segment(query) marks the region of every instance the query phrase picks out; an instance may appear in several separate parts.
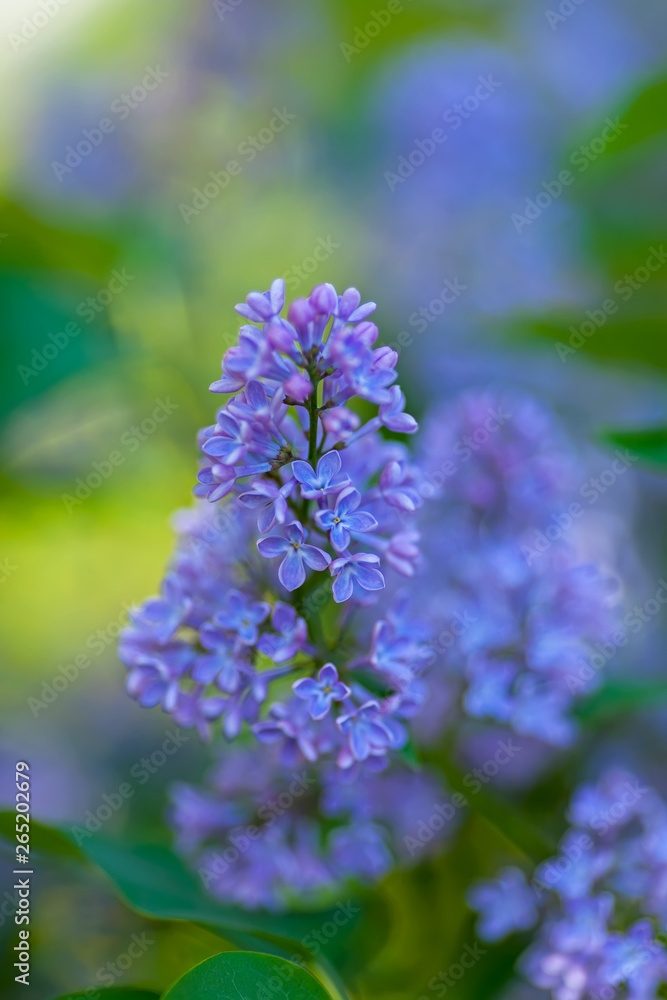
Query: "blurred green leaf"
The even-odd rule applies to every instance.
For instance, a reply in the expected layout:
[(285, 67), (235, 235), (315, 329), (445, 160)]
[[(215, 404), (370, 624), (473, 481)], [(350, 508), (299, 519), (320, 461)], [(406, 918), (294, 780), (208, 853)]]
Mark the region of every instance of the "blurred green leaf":
[(117, 249), (110, 243), (101, 238), (49, 226), (34, 218), (16, 204), (0, 197), (0, 231), (5, 235), (0, 246), (0, 265), (11, 268), (44, 269), (55, 272), (66, 270), (96, 277), (106, 276), (117, 256)]
[[(192, 969), (164, 994), (163, 1000), (236, 1000), (281, 994), (294, 1000), (331, 1000), (331, 996), (311, 974), (295, 963), (250, 952), (236, 952), (214, 956)], [(275, 986), (276, 977), (280, 977), (284, 985)]]
[[(147, 916), (160, 919), (186, 920), (202, 924), (222, 934), (235, 944), (229, 932), (256, 935), (293, 948), (301, 943), (301, 938), (330, 918), (333, 910), (308, 914), (282, 914), (277, 916), (261, 911), (249, 911), (218, 904), (204, 892), (198, 879), (173, 852), (161, 845), (138, 846), (130, 849), (93, 837), (82, 848), (85, 854), (109, 876), (131, 908)], [(307, 954), (309, 950), (301, 944), (301, 950)]]
[(667, 683), (663, 681), (648, 680), (636, 683), (616, 681), (608, 683), (600, 690), (576, 708), (575, 713), (583, 722), (590, 723), (604, 720), (609, 717), (634, 711), (658, 706), (667, 702)]
[(516, 805), (503, 799), (484, 788), (471, 791), (471, 786), (464, 781), (464, 777), (448, 760), (440, 761), (450, 786), (465, 798), (471, 811), (478, 814), (497, 829), (515, 848), (532, 862), (536, 863), (551, 855), (556, 847), (555, 843), (538, 828)]
[(660, 469), (667, 472), (667, 425), (639, 430), (628, 431), (616, 430), (604, 431), (601, 436), (602, 440), (608, 444), (625, 448), (640, 460)]
[[(104, 989), (104, 1000), (159, 1000), (160, 995), (151, 991), (147, 991), (142, 989), (129, 988), (114, 988)], [(92, 994), (99, 993), (97, 987), (84, 991), (62, 995), (53, 1000), (90, 1000)]]
[[(35, 851), (58, 856), (85, 860), (82, 852), (71, 840), (66, 834), (55, 828), (31, 819), (30, 824), (30, 848)], [(9, 841), (11, 845), (15, 845), (15, 813), (9, 810), (1, 810), (0, 815), (0, 837), (4, 838)]]
[[(633, 361), (667, 370), (667, 342), (665, 335), (667, 321), (662, 317), (634, 319), (614, 322), (610, 320), (590, 337), (583, 339), (582, 345), (571, 352), (562, 351), (564, 364), (580, 351), (613, 361)], [(555, 345), (563, 345), (567, 350), (570, 346), (569, 340), (573, 332), (571, 326), (578, 328), (586, 317), (579, 315), (565, 318), (557, 317), (519, 322), (515, 329), (520, 337), (535, 335), (553, 341)]]
[(648, 139), (667, 131), (667, 79), (660, 79), (640, 93), (625, 111), (620, 114), (621, 121), (628, 126), (606, 150), (611, 155), (634, 146)]
[[(308, 937), (330, 921), (337, 929), (336, 939), (348, 935), (357, 924), (361, 908), (354, 905), (344, 926), (332, 921), (338, 908), (310, 912), (273, 914), (263, 911), (249, 911), (216, 903), (204, 890), (199, 880), (172, 851), (161, 845), (143, 845), (130, 847), (113, 843), (92, 835), (79, 848), (73, 844), (68, 834), (42, 824), (33, 823), (33, 847), (57, 855), (89, 860), (104, 871), (128, 906), (136, 912), (154, 919), (187, 921), (205, 926), (238, 947), (267, 952), (274, 955), (291, 956), (296, 953), (312, 960), (312, 947), (305, 942)], [(0, 836), (14, 842), (14, 813), (8, 811), (0, 814)]]

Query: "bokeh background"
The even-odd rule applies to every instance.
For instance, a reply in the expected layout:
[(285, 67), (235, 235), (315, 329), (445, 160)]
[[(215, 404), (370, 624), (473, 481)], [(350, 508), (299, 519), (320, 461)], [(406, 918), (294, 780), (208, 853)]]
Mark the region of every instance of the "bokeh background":
[[(14, 759), (31, 760), (35, 815), (54, 822), (78, 823), (165, 739), (166, 721), (127, 700), (114, 644), (128, 607), (156, 589), (171, 547), (171, 512), (188, 504), (196, 468), (195, 431), (211, 421), (216, 403), (206, 390), (238, 328), (232, 305), (283, 274), (293, 297), (326, 280), (377, 301), (381, 339), (400, 350), (401, 380), (415, 414), (469, 386), (507, 385), (531, 392), (554, 409), (585, 448), (596, 449), (605, 431), (666, 424), (665, 256), (667, 87), (664, 66), (667, 20), (659, 0), (505, 0), (405, 0), (369, 8), (365, 0), (189, 0), (68, 0), (4, 0), (0, 14), (2, 105), (0, 116), (0, 294), (4, 357), (0, 373), (0, 447), (3, 459), (0, 564), (2, 796), (11, 801)], [(390, 879), (381, 890), (388, 912), (361, 980), (361, 995), (407, 999), (427, 992), (428, 978), (452, 962), (473, 931), (461, 897), (467, 875), (447, 858)], [(118, 905), (100, 878), (43, 867), (35, 909), (32, 997), (90, 985), (99, 969), (148, 926)], [(665, 480), (638, 466), (619, 486), (610, 505), (626, 527), (652, 581), (665, 570)], [(161, 838), (166, 784), (181, 776), (197, 780), (208, 754), (193, 736), (108, 823), (109, 831), (133, 830)], [(161, 988), (221, 944), (206, 932), (172, 926), (150, 927), (157, 942), (132, 969), (132, 980)], [(478, 971), (458, 987), (459, 996), (519, 995), (508, 956), (503, 974)], [(490, 867), (496, 834), (490, 829), (470, 833), (470, 870)], [(658, 670), (662, 647), (659, 621), (643, 654)], [(564, 352), (575, 330), (603, 315), (599, 328)], [(0, 939), (8, 959), (15, 931), (4, 908)], [(645, 263), (656, 247), (662, 264), (646, 278)], [(7, 971), (6, 997), (20, 995)], [(611, 316), (599, 311), (609, 298), (618, 306)]]

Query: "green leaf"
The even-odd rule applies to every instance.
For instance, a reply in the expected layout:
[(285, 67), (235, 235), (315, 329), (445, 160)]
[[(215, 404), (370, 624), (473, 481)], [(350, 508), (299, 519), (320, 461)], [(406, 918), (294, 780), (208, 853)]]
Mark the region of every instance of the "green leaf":
[(0, 248), (0, 262), (4, 267), (36, 269), (59, 272), (69, 271), (101, 278), (109, 272), (118, 254), (117, 248), (103, 239), (83, 233), (48, 226), (30, 215), (19, 206), (0, 196), (0, 231), (6, 234)]
[(331, 1000), (331, 996), (311, 974), (295, 963), (253, 952), (235, 952), (214, 956), (192, 969), (164, 994), (163, 1000), (256, 1000), (285, 997), (291, 1000)]
[[(30, 849), (37, 852), (83, 860), (84, 856), (82, 852), (71, 840), (68, 835), (58, 829), (39, 822), (31, 818), (30, 825)], [(1, 810), (0, 815), (0, 837), (4, 838), (12, 844), (15, 844), (15, 813), (9, 810)]]
[(661, 79), (644, 90), (620, 116), (622, 122), (628, 126), (607, 149), (612, 154), (636, 145), (641, 142), (667, 131), (667, 80)]
[(608, 683), (575, 709), (577, 717), (586, 723), (603, 722), (611, 717), (626, 714), (633, 711), (658, 707), (667, 701), (667, 684), (663, 681), (648, 680), (636, 683), (615, 681)]
[[(160, 995), (151, 991), (135, 988), (105, 988), (103, 994), (104, 1000), (160, 1000)], [(90, 1000), (91, 996), (95, 994), (102, 995), (97, 988), (89, 988), (88, 990), (79, 992), (64, 994), (53, 1000)]]
[(275, 915), (261, 911), (249, 911), (220, 904), (206, 894), (199, 880), (169, 848), (160, 845), (138, 846), (130, 850), (92, 836), (82, 847), (85, 854), (109, 876), (131, 908), (147, 916), (160, 919), (185, 920), (203, 924), (221, 934), (231, 941), (230, 932), (257, 935), (308, 955), (308, 949), (300, 940), (333, 916), (333, 911)]
[(554, 342), (554, 357), (561, 363), (557, 344), (564, 345), (560, 348), (565, 364), (577, 353), (593, 355), (614, 362), (638, 362), (663, 370), (667, 369), (667, 349), (665, 337), (666, 320), (661, 317), (638, 317), (633, 319), (617, 320), (610, 319), (593, 335), (587, 338), (579, 338), (583, 343), (569, 354), (570, 340), (573, 334), (572, 326), (577, 331), (586, 317), (581, 315), (564, 317), (553, 316), (543, 319), (519, 320), (510, 335), (520, 338), (538, 336)]
[[(161, 845), (141, 845), (129, 847), (111, 842), (92, 834), (78, 847), (73, 844), (68, 833), (41, 824), (33, 823), (34, 847), (56, 855), (88, 860), (100, 868), (110, 879), (126, 904), (136, 912), (153, 919), (186, 921), (202, 925), (238, 947), (285, 957), (302, 956), (308, 960), (312, 960), (312, 948), (304, 941), (325, 924), (331, 922), (339, 929), (336, 936), (337, 943), (356, 926), (360, 910), (355, 906), (342, 926), (333, 919), (339, 908), (307, 912), (274, 914), (263, 911), (250, 911), (218, 903), (206, 893), (200, 880), (171, 850)], [(0, 835), (14, 842), (14, 813), (0, 813)]]
[(602, 440), (611, 445), (625, 448), (640, 460), (667, 471), (667, 426), (656, 427), (629, 431), (611, 430), (601, 433)]
[(465, 782), (464, 778), (449, 760), (440, 760), (441, 764), (450, 786), (465, 798), (471, 813), (477, 813), (493, 826), (528, 859), (535, 864), (554, 853), (556, 846), (549, 836), (543, 833), (519, 808), (516, 803), (510, 803), (482, 786), (476, 790)]

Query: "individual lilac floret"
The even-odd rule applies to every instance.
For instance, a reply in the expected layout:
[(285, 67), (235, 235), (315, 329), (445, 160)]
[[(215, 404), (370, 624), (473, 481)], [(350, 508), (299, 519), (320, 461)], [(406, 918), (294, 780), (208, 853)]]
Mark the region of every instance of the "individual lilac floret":
[(336, 721), (339, 728), (349, 738), (349, 748), (354, 759), (358, 761), (365, 761), (370, 755), (383, 757), (391, 746), (395, 748), (401, 745), (400, 736), (387, 725), (387, 721), (381, 716), (379, 703), (375, 701), (369, 701), (353, 712), (339, 717)]
[(297, 461), (292, 464), (293, 475), (300, 484), (302, 496), (308, 499), (318, 499), (322, 497), (337, 493), (350, 483), (348, 475), (341, 471), (341, 457), (339, 451), (330, 451), (318, 461), (316, 473), (308, 462), (302, 461)]
[(193, 491), (196, 496), (204, 497), (211, 502), (217, 502), (231, 493), (237, 478), (235, 470), (228, 466), (220, 464), (215, 464), (200, 469), (197, 475), (198, 484)]
[(382, 496), (388, 504), (403, 512), (410, 513), (422, 506), (423, 501), (416, 487), (413, 472), (398, 461), (391, 461), (385, 466), (380, 477), (379, 486)]
[[(200, 629), (199, 635), (202, 646), (209, 651), (209, 655), (201, 655), (192, 670), (192, 677), (197, 683), (206, 684), (216, 683), (221, 690), (232, 694), (238, 689), (240, 677), (239, 673), (240, 661), (237, 657), (237, 641), (244, 642), (240, 635), (235, 639), (212, 623), (204, 623)], [(243, 626), (246, 633), (254, 626)]]
[(468, 904), (480, 914), (477, 928), (479, 935), (483, 940), (491, 942), (499, 940), (515, 931), (528, 929), (534, 925), (538, 917), (534, 894), (527, 883), (524, 875), (518, 868), (508, 867), (499, 872), (497, 878), (492, 880), (480, 880), (469, 889), (466, 896)]
[(383, 425), (393, 432), (400, 433), (414, 434), (418, 429), (418, 423), (412, 416), (404, 412), (406, 403), (405, 395), (398, 386), (392, 386), (389, 391), (389, 401), (380, 404), (379, 411), (379, 417)]
[(350, 486), (340, 492), (336, 499), (333, 510), (325, 509), (318, 511), (315, 516), (316, 524), (324, 530), (330, 532), (331, 543), (336, 552), (343, 552), (348, 548), (351, 532), (366, 532), (371, 531), (378, 527), (378, 522), (370, 512), (357, 510), (362, 498), (358, 491)]
[(378, 567), (380, 563), (379, 557), (370, 553), (359, 553), (355, 555), (347, 554), (336, 559), (331, 564), (330, 569), (332, 574), (335, 578), (333, 584), (333, 595), (336, 603), (341, 603), (351, 598), (357, 585), (363, 590), (372, 592), (383, 589), (385, 585), (384, 577)]
[(290, 479), (287, 483), (280, 487), (272, 480), (263, 478), (255, 481), (251, 490), (239, 495), (239, 502), (249, 509), (260, 510), (257, 523), (259, 531), (263, 533), (268, 532), (277, 525), (282, 525), (286, 522), (289, 512), (287, 501), (294, 487), (294, 480)]
[(319, 721), (328, 714), (333, 701), (342, 701), (349, 697), (352, 690), (338, 679), (338, 671), (332, 663), (328, 663), (321, 668), (318, 674), (318, 680), (311, 678), (303, 678), (293, 684), (293, 690), (298, 697), (309, 702), (309, 711), (312, 718)]
[(226, 596), (224, 607), (215, 615), (214, 621), (223, 628), (235, 631), (241, 642), (247, 645), (253, 645), (257, 642), (258, 626), (268, 615), (270, 611), (270, 605), (265, 602), (253, 601), (243, 594), (235, 590), (229, 590)]
[(283, 537), (271, 536), (260, 539), (257, 543), (257, 548), (262, 556), (269, 559), (284, 556), (279, 569), (279, 580), (288, 591), (294, 591), (304, 583), (306, 576), (305, 566), (321, 571), (327, 568), (331, 562), (331, 557), (322, 549), (305, 543), (306, 535), (303, 527), (299, 521), (293, 521), (284, 528)]
[(308, 635), (306, 621), (297, 615), (296, 609), (279, 601), (274, 606), (271, 618), (271, 624), (277, 634), (265, 633), (258, 642), (259, 651), (270, 658), (274, 663), (283, 663), (294, 658), (299, 652), (308, 650)]

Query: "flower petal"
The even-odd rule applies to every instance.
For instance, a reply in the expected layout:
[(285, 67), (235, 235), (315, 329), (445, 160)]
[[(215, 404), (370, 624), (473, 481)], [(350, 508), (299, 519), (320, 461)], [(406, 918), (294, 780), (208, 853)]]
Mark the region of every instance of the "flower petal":
[(294, 543), (301, 544), (305, 539), (305, 532), (303, 527), (299, 521), (293, 521), (285, 527), (284, 534), (289, 543)]
[(312, 488), (316, 488), (317, 484), (317, 478), (312, 468), (308, 462), (301, 460), (297, 460), (292, 463), (292, 471), (294, 476), (298, 482), (306, 485)]
[(338, 679), (338, 673), (335, 665), (331, 663), (326, 663), (320, 670), (318, 675), (319, 681), (327, 685), (333, 685)]
[(332, 526), (330, 537), (333, 548), (338, 552), (342, 552), (348, 547), (350, 540), (350, 536), (349, 532), (344, 524), (340, 522)]
[(341, 603), (346, 601), (352, 596), (353, 590), (353, 584), (351, 572), (346, 566), (335, 579), (332, 588), (333, 595), (335, 603)]
[(317, 467), (317, 478), (322, 482), (328, 482), (337, 474), (341, 467), (341, 458), (338, 450), (332, 450), (324, 455), (319, 461)]
[(336, 502), (336, 512), (337, 516), (342, 517), (355, 510), (359, 505), (361, 498), (359, 492), (351, 486), (344, 489), (339, 495)]
[(315, 546), (305, 544), (300, 546), (299, 552), (300, 552), (304, 562), (312, 569), (321, 571), (326, 569), (331, 563), (331, 557), (323, 550)]
[(348, 514), (345, 520), (347, 528), (351, 531), (358, 531), (363, 532), (372, 530), (378, 527), (378, 523), (373, 515), (366, 511), (359, 511)]
[(302, 558), (299, 550), (294, 549), (290, 547), (279, 569), (279, 580), (288, 591), (293, 591), (302, 585), (306, 576)]
[(257, 541), (257, 547), (261, 555), (265, 558), (275, 558), (285, 553), (290, 546), (286, 539), (275, 536), (270, 536)]
[(315, 697), (320, 693), (321, 685), (313, 678), (307, 677), (309, 678), (303, 678), (295, 682), (292, 686), (295, 693), (299, 698), (306, 699), (310, 699)]
[(309, 708), (310, 714), (313, 719), (318, 720), (322, 719), (328, 714), (331, 704), (332, 698), (330, 693), (324, 692), (319, 692), (315, 698), (313, 699)]
[(355, 571), (355, 577), (362, 588), (368, 591), (375, 591), (385, 588), (385, 583), (384, 576), (379, 570), (369, 566), (357, 563)]

